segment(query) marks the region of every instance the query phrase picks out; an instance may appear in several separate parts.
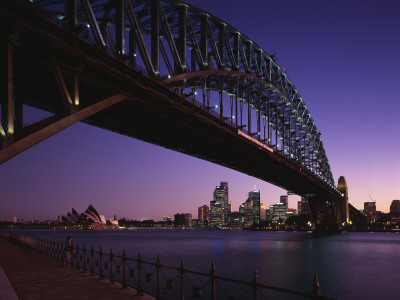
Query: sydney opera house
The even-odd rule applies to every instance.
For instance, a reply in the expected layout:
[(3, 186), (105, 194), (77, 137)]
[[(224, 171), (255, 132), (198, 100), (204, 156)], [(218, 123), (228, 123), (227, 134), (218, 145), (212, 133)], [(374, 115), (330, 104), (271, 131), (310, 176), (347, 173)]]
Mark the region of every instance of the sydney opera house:
[(107, 221), (103, 215), (99, 214), (95, 208), (90, 204), (84, 212), (80, 213), (73, 207), (71, 212), (68, 212), (66, 216), (62, 216), (62, 223), (64, 226), (81, 228), (84, 229), (111, 229), (115, 226), (118, 227), (118, 224), (115, 224), (115, 222)]

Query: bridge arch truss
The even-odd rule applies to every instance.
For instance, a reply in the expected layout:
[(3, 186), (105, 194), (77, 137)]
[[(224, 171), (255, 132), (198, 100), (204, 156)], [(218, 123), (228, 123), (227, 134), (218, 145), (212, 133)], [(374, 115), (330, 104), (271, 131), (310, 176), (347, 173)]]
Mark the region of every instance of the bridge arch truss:
[[(234, 27), (204, 11), (181, 1), (163, 0), (65, 0), (14, 0), (35, 10), (53, 23), (94, 47), (120, 64), (139, 72), (174, 92), (178, 95), (234, 128), (238, 133), (262, 145), (297, 164), (301, 168), (308, 169), (317, 178), (336, 190), (335, 184), (319, 132), (304, 101), (284, 70), (279, 67), (274, 56), (268, 54), (253, 41)], [(2, 105), (2, 124), (0, 131), (3, 141), (14, 132), (9, 125), (13, 117), (5, 111), (10, 109), (10, 102), (9, 105)], [(55, 75), (63, 91), (62, 71), (56, 69)], [(74, 103), (70, 96), (69, 101), (74, 111), (79, 110), (79, 103)]]

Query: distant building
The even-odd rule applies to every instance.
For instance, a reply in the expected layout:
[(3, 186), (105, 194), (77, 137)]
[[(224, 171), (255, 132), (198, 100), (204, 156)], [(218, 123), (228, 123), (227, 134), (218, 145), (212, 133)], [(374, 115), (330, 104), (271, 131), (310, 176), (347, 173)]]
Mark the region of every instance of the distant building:
[(375, 214), (376, 212), (376, 203), (374, 202), (364, 202), (364, 210), (363, 212), (367, 215), (371, 214)]
[(13, 219), (13, 223), (17, 223), (17, 221), (18, 221), (16, 216), (14, 216)]
[(288, 197), (287, 195), (284, 195), (280, 196), (280, 203), (281, 203), (287, 206), (285, 207), (288, 207)]
[(287, 207), (285, 204), (281, 203), (276, 203), (278, 204), (271, 205), (270, 208), (269, 220), (274, 223), (283, 222), (285, 222), (287, 218)]
[(229, 225), (231, 228), (236, 227), (240, 227), (244, 222), (244, 217), (243, 213), (237, 212), (231, 212), (229, 215)]
[(241, 204), (239, 207), (239, 212), (243, 214), (243, 216), (245, 212), (244, 205), (245, 204)]
[(208, 206), (206, 205), (204, 205), (198, 208), (198, 221), (202, 224), (209, 223), (210, 219), (210, 210)]
[[(97, 210), (90, 204), (87, 209), (83, 213), (79, 213), (75, 208), (72, 208), (72, 211), (67, 213), (67, 215), (62, 216), (62, 224), (68, 226), (75, 226), (91, 229), (108, 229), (113, 227), (115, 222), (107, 221), (103, 215), (99, 214)], [(108, 224), (111, 227), (107, 227)]]
[(390, 206), (390, 213), (391, 215), (400, 216), (400, 200), (393, 200)]
[[(228, 182), (221, 182), (219, 186), (216, 186), (215, 191), (214, 189), (213, 201), (215, 201), (215, 203), (219, 203), (221, 205), (222, 213), (222, 224), (227, 223), (228, 221), (228, 216), (230, 212), (229, 204), (228, 191)], [(211, 206), (210, 204), (210, 208), (211, 210)]]
[(251, 200), (252, 206), (252, 215), (251, 219), (253, 222), (254, 223), (259, 223), (260, 221), (260, 191), (255, 188), (254, 189), (254, 190), (250, 192), (249, 193), (248, 195)]
[(363, 212), (367, 217), (367, 219), (366, 219), (368, 223), (374, 223), (379, 217), (379, 215), (376, 210), (376, 203), (374, 202), (364, 202), (364, 208)]
[(248, 198), (242, 205), (244, 209), (244, 222), (247, 223), (252, 223), (253, 221), (253, 205), (252, 198)]
[(260, 221), (265, 221), (267, 220), (266, 211), (266, 206), (265, 204), (261, 204), (260, 209)]
[(163, 221), (166, 222), (170, 222), (171, 220), (171, 219), (168, 215), (164, 215), (163, 217)]
[(174, 226), (180, 227), (178, 226), (184, 226), (185, 224), (185, 214), (183, 213), (178, 213), (174, 215)]
[(299, 215), (303, 215), (306, 214), (311, 215), (311, 211), (310, 206), (306, 198), (305, 197), (301, 197), (301, 201), (298, 201), (298, 213)]
[(270, 216), (271, 212), (271, 210), (270, 209), (266, 209), (266, 220), (271, 220)]
[(184, 214), (185, 216), (185, 226), (191, 227), (192, 225), (192, 214), (190, 213), (186, 213)]
[(221, 226), (223, 223), (223, 209), (222, 204), (216, 201), (211, 201), (210, 204), (210, 224), (213, 226)]
[(174, 215), (174, 225), (178, 227), (181, 226), (191, 227), (192, 225), (192, 214), (190, 213), (178, 213)]

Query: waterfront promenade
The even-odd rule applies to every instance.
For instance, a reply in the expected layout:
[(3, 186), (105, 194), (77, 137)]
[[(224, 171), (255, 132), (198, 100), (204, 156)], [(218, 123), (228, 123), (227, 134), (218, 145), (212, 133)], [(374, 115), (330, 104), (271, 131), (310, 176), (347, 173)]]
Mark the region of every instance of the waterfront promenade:
[(146, 300), (155, 298), (148, 296), (136, 296), (136, 291), (132, 289), (121, 290), (121, 284), (110, 284), (108, 280), (99, 280), (97, 275), (93, 276), (71, 267), (63, 267), (62, 263), (45, 256), (23, 246), (14, 244), (5, 239), (0, 237), (0, 265), (6, 276), (1, 276), (1, 269), (0, 272), (0, 300), (5, 300), (12, 299), (12, 293), (7, 282), (7, 277), (18, 299), (112, 299), (116, 298), (121, 299), (136, 299)]

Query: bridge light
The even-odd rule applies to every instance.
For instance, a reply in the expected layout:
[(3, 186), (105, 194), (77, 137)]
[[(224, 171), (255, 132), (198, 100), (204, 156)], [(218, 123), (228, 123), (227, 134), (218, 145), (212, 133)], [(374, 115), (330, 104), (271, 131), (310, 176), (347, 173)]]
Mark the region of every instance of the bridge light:
[(168, 74), (168, 78), (171, 78), (171, 75)]
[(235, 116), (232, 116), (232, 119), (235, 119)]
[(89, 24), (85, 25), (88, 27), (86, 28), (90, 28), (90, 25)]
[(215, 108), (218, 108), (218, 105), (215, 105)]
[(194, 95), (197, 95), (197, 92), (195, 90)]
[(136, 53), (134, 53), (133, 56), (136, 57)]

